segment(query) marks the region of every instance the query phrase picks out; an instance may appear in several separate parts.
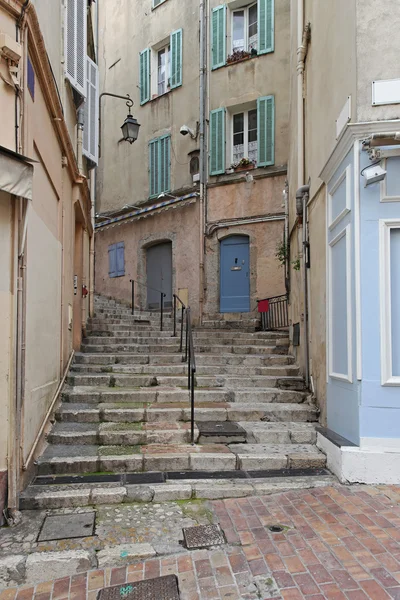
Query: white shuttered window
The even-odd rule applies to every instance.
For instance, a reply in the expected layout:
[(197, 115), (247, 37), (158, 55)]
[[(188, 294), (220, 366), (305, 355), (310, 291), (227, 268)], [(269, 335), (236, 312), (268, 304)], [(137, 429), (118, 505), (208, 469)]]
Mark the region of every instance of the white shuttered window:
[(87, 0), (66, 0), (65, 39), (65, 55), (66, 59), (65, 63), (66, 75), (72, 86), (84, 97), (86, 97), (86, 78), (87, 24)]
[(83, 144), (83, 154), (97, 165), (98, 163), (98, 145), (99, 121), (98, 117), (99, 103), (99, 77), (98, 66), (87, 56), (87, 88), (86, 99), (84, 109), (84, 121)]

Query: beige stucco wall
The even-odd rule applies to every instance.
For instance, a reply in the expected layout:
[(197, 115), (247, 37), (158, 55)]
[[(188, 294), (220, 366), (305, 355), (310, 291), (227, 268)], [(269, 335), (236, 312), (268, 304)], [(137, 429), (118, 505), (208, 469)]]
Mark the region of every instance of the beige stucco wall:
[[(152, 11), (150, 2), (132, 2), (128, 0), (116, 0), (112, 2), (102, 2), (99, 6), (99, 62), (101, 73), (101, 90), (123, 95), (129, 93), (134, 101), (133, 114), (141, 125), (139, 139), (133, 146), (119, 142), (122, 136), (120, 128), (127, 114), (127, 108), (122, 100), (104, 97), (103, 104), (102, 156), (98, 172), (98, 193), (97, 212), (102, 212), (128, 204), (136, 205), (148, 199), (149, 193), (148, 158), (148, 144), (150, 140), (166, 133), (171, 133), (171, 190), (179, 190), (191, 188), (193, 184), (189, 169), (189, 152), (198, 148), (198, 142), (191, 140), (189, 136), (183, 137), (179, 132), (181, 126), (186, 124), (195, 130), (199, 115), (199, 8), (196, 0), (186, 0), (179, 4), (179, 11), (175, 2), (167, 1)], [(183, 28), (183, 85), (140, 107), (139, 70), (139, 53), (146, 48), (151, 47), (168, 38), (172, 32)], [(107, 165), (106, 175), (103, 166)]]
[[(231, 128), (229, 119), (230, 115), (240, 111), (242, 107), (248, 109), (256, 106), (257, 98), (268, 95), (275, 95), (275, 165), (286, 165), (288, 158), (288, 133), (289, 87), (290, 7), (290, 0), (281, 0), (275, 3), (275, 49), (273, 53), (258, 56), (249, 60), (239, 63), (222, 67), (211, 72), (209, 77), (210, 99), (209, 103), (211, 110), (223, 107), (227, 107), (227, 133), (226, 160), (227, 168), (232, 162), (232, 151), (230, 135)], [(227, 55), (231, 54), (231, 30), (232, 14), (231, 9), (238, 8), (238, 1), (227, 2)], [(210, 10), (222, 3), (218, 0), (210, 0)]]
[(400, 119), (400, 104), (377, 106), (372, 106), (372, 81), (377, 80), (399, 79), (400, 75), (399, 68), (400, 38), (399, 34), (400, 18), (398, 4), (392, 0), (356, 0), (357, 10), (357, 122)]
[[(12, 87), (8, 85), (0, 78), (1, 115), (0, 138), (0, 145), (16, 151), (15, 138), (15, 93)], [(9, 15), (0, 10), (0, 31), (10, 36), (12, 40), (15, 40), (15, 21)], [(0, 60), (0, 73), (8, 82), (10, 78), (7, 66), (6, 61)]]
[[(137, 279), (146, 283), (146, 247), (164, 241), (172, 241), (173, 265), (173, 290), (176, 294), (179, 289), (189, 289), (189, 302), (192, 309), (194, 318), (197, 318), (199, 309), (199, 240), (198, 215), (199, 207), (198, 202), (183, 208), (172, 209), (148, 218), (104, 230), (97, 231), (95, 239), (96, 259), (96, 292), (131, 303), (131, 279)], [(125, 242), (125, 275), (121, 277), (109, 278), (108, 246), (119, 242)], [(145, 308), (146, 294), (144, 288), (136, 285), (136, 301), (141, 308)]]

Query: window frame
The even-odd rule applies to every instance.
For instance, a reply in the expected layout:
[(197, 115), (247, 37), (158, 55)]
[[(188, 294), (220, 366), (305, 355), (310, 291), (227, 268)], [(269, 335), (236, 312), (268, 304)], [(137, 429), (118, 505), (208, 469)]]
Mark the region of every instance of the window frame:
[[(156, 54), (156, 60), (155, 60), (157, 67), (155, 70), (156, 74), (156, 82), (157, 96), (161, 96), (167, 93), (171, 90), (170, 83), (171, 85), (171, 44), (169, 43), (165, 46), (153, 52)], [(164, 81), (165, 89), (164, 91), (160, 93), (159, 90), (160, 83), (159, 78), (159, 57), (161, 52), (165, 53), (166, 60), (165, 65), (165, 77)]]
[(160, 5), (166, 2), (166, 0), (160, 0), (156, 5), (155, 2), (157, 0), (152, 0), (152, 10), (153, 10), (157, 9)]
[(258, 0), (250, 4), (237, 9), (231, 10), (231, 45), (230, 50), (233, 54), (235, 51), (233, 44), (234, 42), (234, 17), (236, 13), (244, 11), (244, 46), (243, 51), (251, 53), (251, 49), (249, 49), (249, 37), (250, 15), (250, 9), (255, 6), (257, 9), (257, 17), (256, 21), (257, 25), (257, 42), (256, 49), (258, 53), (259, 34), (258, 11)]
[[(231, 164), (235, 164), (234, 155), (234, 117), (243, 114), (244, 116), (244, 156), (241, 158), (249, 158), (249, 112), (253, 111), (258, 112), (256, 103), (254, 107), (245, 109), (238, 112), (232, 112), (230, 115), (231, 124), (230, 125), (231, 134), (230, 139), (231, 149), (230, 154), (231, 160)], [(257, 156), (258, 158), (258, 127), (256, 127), (257, 135)], [(256, 158), (254, 162), (255, 166), (257, 166), (257, 158)]]

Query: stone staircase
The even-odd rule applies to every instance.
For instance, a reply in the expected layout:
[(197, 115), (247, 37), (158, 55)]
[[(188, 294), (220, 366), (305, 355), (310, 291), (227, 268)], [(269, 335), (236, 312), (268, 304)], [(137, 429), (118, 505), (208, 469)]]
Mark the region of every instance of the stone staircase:
[(21, 509), (66, 507), (125, 500), (176, 499), (195, 497), (227, 497), (332, 483), (333, 477), (325, 470), (326, 458), (315, 446), (318, 415), (292, 357), (288, 355), (288, 338), (286, 332), (269, 333), (208, 327), (195, 330), (194, 339), (197, 366), (195, 399), (196, 445), (190, 445), (190, 411), (186, 366), (179, 351), (179, 338), (173, 338), (171, 314), (164, 315), (164, 331), (160, 332), (160, 317), (158, 313), (141, 312), (132, 317), (128, 308), (112, 300), (96, 296), (96, 313), (90, 324), (88, 333), (70, 371), (53, 427), (47, 438), (48, 445), (37, 462), (37, 476), (21, 497)]

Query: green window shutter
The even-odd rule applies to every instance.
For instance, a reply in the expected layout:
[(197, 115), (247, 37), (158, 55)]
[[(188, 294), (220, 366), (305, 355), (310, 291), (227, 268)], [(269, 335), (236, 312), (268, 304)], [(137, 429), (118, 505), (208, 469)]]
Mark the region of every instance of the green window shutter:
[(275, 164), (274, 153), (275, 131), (275, 105), (274, 96), (265, 96), (267, 97), (262, 97), (257, 100), (257, 117), (258, 139), (258, 157), (257, 166), (270, 166)]
[(274, 0), (258, 0), (258, 54), (262, 54), (269, 53), (274, 51)]
[(158, 170), (159, 172), (158, 163), (158, 140), (154, 140), (149, 143), (149, 188), (151, 197), (157, 195), (158, 185)]
[(182, 41), (183, 33), (181, 28), (171, 34), (170, 40), (171, 52), (171, 89), (178, 87), (182, 85), (182, 60), (183, 56)]
[(150, 100), (150, 86), (151, 68), (150, 64), (151, 52), (149, 48), (147, 48), (140, 53), (140, 100), (141, 106)]
[(170, 192), (171, 172), (170, 149), (170, 136), (168, 135), (151, 141), (149, 144), (149, 181), (150, 197), (156, 197), (163, 192)]
[(225, 171), (225, 108), (221, 108), (216, 110), (211, 111), (210, 116), (210, 174), (213, 175), (223, 174)]
[(212, 13), (211, 32), (211, 42), (212, 46), (211, 50), (212, 56), (212, 69), (218, 68), (226, 64), (226, 5), (222, 5), (213, 9)]

